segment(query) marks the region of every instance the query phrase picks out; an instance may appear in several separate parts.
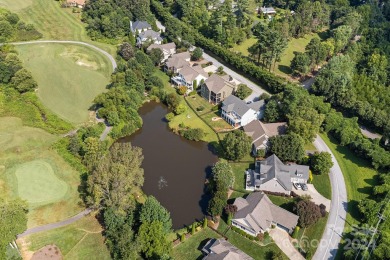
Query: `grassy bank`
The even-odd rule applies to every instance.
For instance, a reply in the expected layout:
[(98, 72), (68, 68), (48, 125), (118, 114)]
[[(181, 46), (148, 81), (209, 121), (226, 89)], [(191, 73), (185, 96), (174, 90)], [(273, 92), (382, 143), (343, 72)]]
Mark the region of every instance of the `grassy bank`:
[(317, 175), (313, 174), (313, 179), (312, 183), (318, 192), (323, 196), (328, 199), (331, 199), (331, 195), (332, 193), (330, 181), (329, 176), (328, 174)]
[(111, 65), (106, 57), (101, 54), (86, 47), (82, 46), (55, 44), (38, 44), (34, 45), (28, 45), (16, 46), (20, 57), (23, 62), (25, 67), (32, 72), (33, 76), (38, 83), (38, 90), (37, 94), (44, 105), (60, 117), (75, 124), (85, 123), (89, 118), (89, 110), (95, 97), (104, 91), (109, 81), (109, 78), (112, 71)]
[(104, 239), (102, 235), (102, 228), (94, 216), (88, 216), (70, 225), (52, 230), (33, 234), (18, 240), (18, 244), (23, 249), (23, 256), (26, 257), (32, 254), (32, 251), (36, 251), (45, 246), (50, 244), (54, 244), (59, 248), (64, 259), (90, 259), (93, 255), (93, 259), (111, 259), (108, 249), (104, 243)]
[(377, 171), (371, 168), (368, 162), (356, 156), (346, 147), (338, 145), (336, 141), (331, 137), (321, 133), (321, 136), (333, 153), (338, 162), (343, 173), (346, 186), (348, 199), (347, 222), (346, 229), (350, 225), (359, 223), (360, 217), (361, 217), (358, 208), (358, 202), (367, 197), (371, 194), (372, 187), (377, 184)]

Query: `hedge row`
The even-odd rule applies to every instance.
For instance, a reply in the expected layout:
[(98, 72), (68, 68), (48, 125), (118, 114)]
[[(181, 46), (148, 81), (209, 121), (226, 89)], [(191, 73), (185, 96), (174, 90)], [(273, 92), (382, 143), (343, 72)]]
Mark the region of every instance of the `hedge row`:
[(151, 2), (151, 9), (159, 20), (163, 21), (168, 31), (179, 31), (169, 27), (172, 25), (179, 26), (183, 35), (191, 35), (194, 39), (196, 45), (213, 54), (238, 70), (250, 76), (256, 80), (271, 93), (278, 93), (284, 90), (285, 85), (287, 84), (286, 80), (281, 77), (277, 76), (270, 72), (261, 68), (252, 62), (247, 60), (246, 57), (237, 54), (223, 47), (211, 39), (206, 38), (199, 32), (177, 18), (173, 17), (163, 6), (160, 2), (153, 0)]

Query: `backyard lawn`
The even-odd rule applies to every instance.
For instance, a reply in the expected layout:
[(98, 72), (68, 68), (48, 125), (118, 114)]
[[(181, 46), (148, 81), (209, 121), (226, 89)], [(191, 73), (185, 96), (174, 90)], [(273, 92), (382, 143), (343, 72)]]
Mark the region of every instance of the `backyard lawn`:
[(246, 179), (245, 173), (247, 169), (255, 167), (253, 163), (230, 163), (230, 165), (232, 168), (235, 178), (234, 189), (239, 190), (245, 191), (245, 177)]
[(334, 139), (324, 134), (320, 134), (322, 138), (328, 146), (331, 149), (339, 164), (344, 176), (347, 192), (348, 201), (347, 222), (346, 228), (353, 224), (358, 224), (361, 216), (357, 207), (359, 202), (371, 194), (372, 187), (377, 184), (377, 172), (372, 168), (368, 162), (356, 156), (346, 147), (338, 145)]
[(75, 124), (79, 124), (87, 122), (89, 118), (89, 109), (92, 104), (95, 97), (106, 89), (112, 69), (111, 65), (104, 55), (83, 46), (56, 44), (36, 44), (34, 45), (28, 45), (16, 46), (25, 67), (32, 72), (33, 76), (38, 83), (38, 90), (37, 94), (44, 105), (60, 117), (65, 120)]
[(64, 259), (90, 259), (92, 255), (94, 259), (111, 259), (108, 249), (104, 243), (104, 239), (101, 233), (103, 229), (102, 228), (94, 216), (88, 216), (70, 225), (48, 231), (38, 233), (22, 238), (17, 241), (24, 255), (25, 255), (32, 251), (36, 251), (47, 245), (54, 244), (59, 248)]
[[(197, 93), (196, 95), (190, 96), (186, 98), (189, 104), (196, 110), (198, 115), (202, 115), (208, 113), (212, 111), (213, 105), (208, 102), (206, 102), (208, 101), (199, 95)], [(200, 110), (197, 109), (200, 108), (203, 107), (204, 109), (200, 111)]]
[(80, 183), (80, 174), (72, 168), (50, 147), (58, 138), (40, 129), (24, 126), (19, 118), (4, 117), (0, 119), (0, 164), (2, 167), (0, 170), (0, 197), (11, 198), (19, 197), (27, 201), (29, 207), (28, 220), (28, 228), (59, 221), (79, 213), (83, 208), (79, 206), (80, 198), (79, 199), (78, 187)]
[(249, 51), (247, 50), (257, 42), (257, 39), (255, 37), (251, 37), (251, 38), (244, 40), (241, 44), (233, 46), (233, 51), (240, 52), (245, 56), (249, 56)]
[(201, 251), (202, 247), (206, 244), (209, 239), (214, 238), (220, 238), (220, 236), (209, 228), (205, 228), (207, 229), (203, 229), (175, 247), (174, 246), (173, 253), (173, 258), (177, 260), (186, 260), (199, 259), (203, 256)]

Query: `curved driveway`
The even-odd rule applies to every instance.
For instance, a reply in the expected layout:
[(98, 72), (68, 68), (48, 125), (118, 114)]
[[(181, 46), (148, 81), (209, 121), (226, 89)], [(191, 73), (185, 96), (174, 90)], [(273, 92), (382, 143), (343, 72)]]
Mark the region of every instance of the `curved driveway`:
[[(117, 65), (116, 61), (112, 55), (105, 51), (101, 49), (100, 48), (88, 43), (76, 41), (58, 40), (38, 40), (40, 41), (35, 41), (17, 42), (5, 43), (5, 44), (20, 45), (36, 44), (47, 43), (62, 43), (60, 44), (66, 43), (70, 44), (83, 45), (93, 49), (101, 53), (109, 59), (112, 65), (113, 70), (114, 72), (117, 67)], [(0, 44), (0, 46), (3, 45), (5, 45), (4, 44)]]
[(329, 175), (332, 189), (332, 197), (330, 211), (326, 227), (313, 259), (317, 260), (334, 259), (336, 255), (343, 232), (347, 210), (347, 194), (343, 174), (337, 161), (332, 152), (320, 136), (317, 135), (314, 144), (318, 151), (322, 151), (330, 153), (334, 164), (330, 171)]

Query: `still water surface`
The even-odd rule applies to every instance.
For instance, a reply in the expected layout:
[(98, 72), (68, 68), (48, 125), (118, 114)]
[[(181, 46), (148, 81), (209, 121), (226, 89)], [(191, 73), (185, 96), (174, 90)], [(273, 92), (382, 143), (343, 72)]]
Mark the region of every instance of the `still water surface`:
[(207, 143), (189, 141), (171, 132), (168, 127), (164, 117), (169, 111), (164, 105), (153, 102), (145, 104), (139, 111), (143, 121), (143, 128), (132, 135), (121, 139), (122, 142), (130, 142), (135, 146), (143, 148), (144, 159), (143, 166), (145, 173), (145, 181), (143, 189), (146, 194), (155, 196), (160, 202), (165, 207), (170, 211), (173, 222), (173, 227), (176, 229), (190, 224), (196, 220), (201, 220), (205, 214), (209, 197), (204, 192), (206, 175), (210, 173), (211, 167), (217, 160), (217, 156), (213, 154)]

